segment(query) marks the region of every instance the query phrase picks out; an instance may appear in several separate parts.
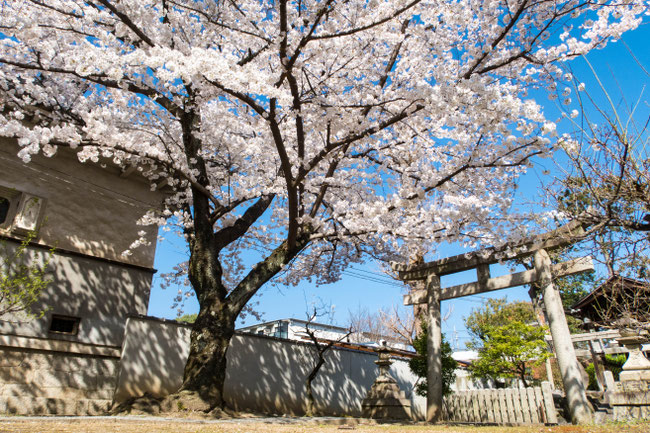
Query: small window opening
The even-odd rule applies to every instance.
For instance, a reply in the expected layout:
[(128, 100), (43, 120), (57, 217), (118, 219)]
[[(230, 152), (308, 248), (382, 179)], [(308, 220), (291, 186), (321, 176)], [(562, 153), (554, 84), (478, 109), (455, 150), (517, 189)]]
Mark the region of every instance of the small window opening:
[(55, 315), (53, 315), (50, 326), (49, 332), (76, 335), (77, 333), (79, 324), (81, 319), (78, 317)]
[(8, 198), (2, 197), (0, 197), (0, 224), (3, 224), (6, 220), (8, 216), (10, 206), (10, 202)]

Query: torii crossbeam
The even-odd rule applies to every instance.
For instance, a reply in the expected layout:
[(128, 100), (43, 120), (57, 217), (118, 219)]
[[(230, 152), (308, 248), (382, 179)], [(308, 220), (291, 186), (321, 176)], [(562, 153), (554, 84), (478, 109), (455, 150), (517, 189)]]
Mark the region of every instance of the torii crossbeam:
[[(411, 265), (392, 263), (392, 267), (402, 281), (426, 280), (425, 289), (413, 291), (404, 297), (404, 305), (427, 304), (428, 339), (427, 343), (428, 389), (426, 420), (430, 422), (441, 421), (442, 409), (441, 321), (440, 301), (533, 283), (538, 284), (542, 291), (555, 350), (573, 423), (589, 423), (592, 416), (559, 293), (552, 283), (555, 278), (593, 270), (592, 259), (588, 257), (551, 265), (547, 251), (571, 244), (584, 230), (580, 223), (574, 222), (547, 233), (498, 248), (489, 248), (421, 264)], [(489, 265), (530, 255), (534, 255), (534, 269), (494, 278), (490, 277)], [(476, 268), (477, 276), (476, 282), (444, 288), (440, 286), (440, 276), (464, 271)]]

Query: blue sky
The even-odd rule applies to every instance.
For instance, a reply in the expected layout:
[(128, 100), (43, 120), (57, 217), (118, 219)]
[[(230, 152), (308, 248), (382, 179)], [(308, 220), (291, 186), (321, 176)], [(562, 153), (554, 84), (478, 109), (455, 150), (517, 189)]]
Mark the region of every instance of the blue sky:
[[(401, 305), (404, 289), (382, 274), (378, 264), (369, 262), (362, 266), (357, 265), (347, 271), (338, 283), (316, 287), (313, 283), (304, 282), (295, 287), (277, 287), (267, 284), (252, 301), (260, 304), (255, 308), (262, 313), (264, 321), (292, 317), (304, 320), (308, 303), (319, 300), (334, 306), (334, 324), (344, 326), (348, 323), (349, 312), (364, 308), (371, 312), (394, 305)], [(590, 53), (588, 59), (617, 105), (621, 101), (621, 94), (625, 97), (628, 105), (638, 98), (646, 84), (650, 83), (650, 77), (639, 64), (650, 71), (650, 26), (645, 25), (635, 31), (625, 35), (622, 41), (610, 44), (604, 49)], [(529, 300), (526, 286), (442, 302), (443, 315), (450, 311), (448, 320), (442, 326), (448, 340), (460, 350), (464, 349), (468, 336), (463, 320), (473, 309), (481, 306), (487, 298), (507, 296), (509, 300)], [(158, 274), (167, 272), (177, 263), (187, 259), (187, 250), (184, 241), (173, 236), (166, 236), (165, 240), (158, 244), (155, 264)], [(553, 162), (549, 160), (538, 160), (528, 174), (520, 180), (519, 203), (537, 202), (539, 198), (539, 183), (546, 170), (553, 170)], [(157, 317), (176, 318), (176, 311), (170, 308), (177, 291), (171, 287), (163, 291), (160, 287), (160, 279), (156, 275), (152, 289), (148, 314)], [(586, 84), (587, 90), (604, 108), (605, 100), (586, 61), (580, 58), (572, 61), (570, 65), (578, 79)], [(552, 120), (561, 118), (556, 103), (540, 93), (535, 95), (537, 100), (544, 105), (546, 114)], [(442, 287), (475, 280), (474, 272), (470, 272), (442, 278)], [(444, 257), (463, 252), (456, 245), (442, 246), (437, 256)], [(198, 305), (194, 299), (189, 299), (185, 306), (185, 313), (198, 312)], [(648, 114), (650, 88), (643, 95), (642, 109)], [(492, 267), (492, 276), (508, 273), (505, 267)], [(558, 122), (559, 133), (566, 131), (566, 122)], [(255, 319), (250, 318), (246, 321), (247, 325), (255, 323)]]

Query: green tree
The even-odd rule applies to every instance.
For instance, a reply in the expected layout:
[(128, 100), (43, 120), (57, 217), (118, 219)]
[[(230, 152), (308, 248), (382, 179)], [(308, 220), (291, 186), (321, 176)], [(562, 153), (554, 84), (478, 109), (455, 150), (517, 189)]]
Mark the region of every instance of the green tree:
[(544, 338), (547, 328), (523, 323), (519, 321), (513, 321), (503, 325), (491, 327), (485, 331), (486, 340), (478, 352), (479, 358), (473, 362), (470, 368), (472, 376), (480, 378), (490, 378), (496, 382), (500, 379), (508, 379), (517, 378), (521, 380), (525, 386), (529, 386), (530, 367), (541, 365), (551, 354), (546, 349), (547, 345)]
[(198, 314), (194, 313), (192, 314), (185, 314), (181, 316), (176, 319), (177, 321), (186, 323), (191, 324), (192, 324), (196, 321), (197, 315)]
[[(622, 370), (623, 365), (627, 360), (627, 356), (624, 354), (619, 354), (617, 355), (605, 355), (603, 361), (603, 365), (604, 369), (612, 372), (615, 381), (619, 381), (619, 375)], [(595, 368), (593, 362), (592, 362), (587, 365), (585, 369), (589, 377), (589, 381), (588, 390), (598, 390)]]
[(476, 310), (464, 321), (472, 337), (468, 347), (478, 351), (478, 359), (472, 363), (470, 369), (473, 376), (479, 378), (488, 378), (498, 383), (500, 379), (506, 379), (517, 378), (522, 380), (524, 386), (529, 386), (529, 368), (542, 364), (550, 356), (544, 337), (548, 328), (538, 326), (532, 304), (525, 302), (518, 302), (508, 303), (505, 297), (501, 299), (490, 299), (482, 309)]
[(42, 317), (46, 309), (34, 309), (33, 306), (39, 298), (44, 289), (52, 282), (45, 277), (46, 270), (53, 254), (53, 250), (39, 262), (26, 256), (27, 248), (36, 235), (31, 231), (13, 252), (4, 242), (0, 251), (1, 260), (0, 271), (0, 319), (16, 321), (30, 320), (34, 318)]
[(488, 337), (486, 332), (494, 327), (501, 326), (512, 321), (518, 321), (524, 323), (532, 323), (537, 321), (536, 316), (531, 303), (522, 301), (510, 302), (510, 304), (505, 297), (497, 299), (488, 299), (484, 307), (479, 309), (475, 309), (465, 320), (465, 324), (472, 339), (468, 344), (468, 348), (475, 350), (479, 349), (484, 343)]
[[(409, 366), (412, 372), (420, 378), (420, 380), (416, 387), (416, 392), (418, 395), (427, 396), (427, 342), (428, 330), (426, 324), (422, 323), (422, 331), (413, 341), (413, 346), (418, 355), (409, 361)], [(457, 362), (453, 359), (451, 346), (446, 341), (443, 333), (441, 346), (442, 366), (443, 396), (451, 393), (451, 386), (455, 377), (454, 371), (457, 366)]]

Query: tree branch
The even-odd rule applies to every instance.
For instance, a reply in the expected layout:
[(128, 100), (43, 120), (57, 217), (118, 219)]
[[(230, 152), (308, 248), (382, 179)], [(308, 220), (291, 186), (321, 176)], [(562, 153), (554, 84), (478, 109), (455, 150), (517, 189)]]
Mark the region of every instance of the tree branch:
[(215, 237), (217, 241), (217, 249), (221, 250), (231, 243), (243, 236), (254, 223), (261, 217), (271, 204), (275, 197), (275, 194), (270, 194), (261, 197), (245, 211), (243, 215), (239, 218), (230, 226), (222, 228), (215, 233)]

